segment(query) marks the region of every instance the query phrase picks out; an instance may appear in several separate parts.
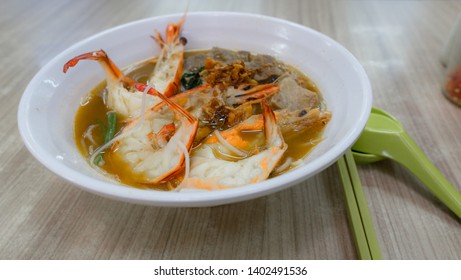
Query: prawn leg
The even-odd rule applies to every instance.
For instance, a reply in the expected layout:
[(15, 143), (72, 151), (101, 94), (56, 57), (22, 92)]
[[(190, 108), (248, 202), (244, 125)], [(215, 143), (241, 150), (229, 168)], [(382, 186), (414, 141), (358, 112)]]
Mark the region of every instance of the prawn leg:
[(80, 60), (94, 60), (99, 62), (105, 71), (108, 79), (108, 83), (113, 82), (122, 82), (126, 85), (133, 86), (135, 82), (130, 78), (124, 75), (123, 73), (108, 56), (105, 51), (101, 49), (101, 50), (85, 53), (77, 56), (73, 58), (66, 63), (63, 68), (63, 72), (67, 73), (68, 69), (77, 65)]
[(226, 98), (226, 104), (230, 106), (234, 106), (243, 104), (247, 102), (253, 102), (251, 103), (260, 102), (261, 99), (269, 97), (277, 93), (280, 89), (278, 85), (272, 84), (262, 84), (264, 85), (259, 85), (248, 88), (250, 89), (245, 89), (249, 86), (242, 86), (237, 89), (232, 88), (228, 88), (225, 94)]

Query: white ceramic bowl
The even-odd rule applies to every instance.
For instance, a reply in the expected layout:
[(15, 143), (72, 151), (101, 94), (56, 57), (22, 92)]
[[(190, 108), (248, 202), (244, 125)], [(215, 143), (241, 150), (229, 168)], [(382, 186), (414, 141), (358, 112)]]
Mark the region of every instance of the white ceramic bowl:
[(188, 13), (183, 34), (188, 40), (187, 49), (205, 49), (215, 46), (232, 49), (236, 49), (271, 55), (298, 68), (312, 78), (320, 89), (333, 116), (324, 133), (324, 139), (306, 159), (303, 165), (283, 175), (256, 184), (225, 190), (205, 192), (164, 192), (152, 190), (143, 190), (113, 183), (92, 169), (76, 148), (73, 135), (74, 118), (82, 95), (88, 92), (99, 82), (104, 79), (104, 74), (99, 65), (92, 63), (80, 63), (77, 68), (66, 74), (62, 72), (63, 64), (75, 56), (93, 50), (104, 49), (119, 66), (123, 67), (157, 54), (159, 50), (150, 37), (154, 30), (164, 31), (168, 22), (177, 22), (182, 15), (173, 15), (146, 19), (122, 25), (97, 34), (72, 46), (58, 55), (37, 73), (24, 92), (19, 106), (18, 117), (19, 130), (28, 149), (40, 162), (53, 172), (84, 190), (107, 197), (129, 202), (160, 206), (211, 206), (251, 199), (279, 191), (316, 174), (335, 162), (356, 140), (364, 127), (370, 111), (372, 98), (371, 89), (366, 73), (357, 60), (343, 47), (325, 35), (303, 26), (283, 20), (259, 15), (222, 12)]

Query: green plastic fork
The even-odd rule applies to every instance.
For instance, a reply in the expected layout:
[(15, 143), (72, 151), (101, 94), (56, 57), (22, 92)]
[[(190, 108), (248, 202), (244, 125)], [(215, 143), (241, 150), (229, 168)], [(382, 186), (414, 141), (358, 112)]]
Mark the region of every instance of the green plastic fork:
[(371, 162), (386, 158), (397, 161), (408, 169), (427, 186), (430, 191), (452, 211), (461, 219), (461, 195), (423, 153), (412, 139), (405, 131), (399, 121), (389, 114), (377, 108), (373, 108), (368, 121), (364, 130), (357, 141), (352, 148), (357, 161), (361, 163), (368, 161)]

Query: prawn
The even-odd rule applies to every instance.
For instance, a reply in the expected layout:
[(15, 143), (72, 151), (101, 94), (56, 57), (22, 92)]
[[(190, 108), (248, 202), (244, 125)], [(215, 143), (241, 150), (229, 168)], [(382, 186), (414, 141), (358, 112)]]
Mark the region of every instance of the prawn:
[(180, 186), (186, 188), (206, 189), (210, 190), (227, 188), (245, 185), (259, 182), (268, 178), (270, 174), (276, 166), (286, 151), (287, 147), (276, 121), (275, 115), (266, 100), (262, 99), (262, 113), (264, 128), (264, 144), (260, 147), (248, 152), (243, 151), (242, 157), (236, 157), (231, 160), (227, 160), (218, 156), (217, 149), (225, 149), (229, 145), (238, 150), (245, 148), (249, 148), (249, 143), (241, 137), (241, 132), (251, 130), (253, 126), (258, 124), (251, 118), (227, 130), (220, 132), (216, 130), (215, 134), (206, 139), (204, 143), (195, 149), (191, 157), (191, 169), (188, 177), (185, 177)]
[(155, 37), (151, 36), (161, 48), (161, 52), (149, 81), (157, 91), (162, 92), (165, 96), (170, 97), (177, 93), (179, 89), (184, 60), (184, 51), (186, 42), (185, 38), (180, 37), (182, 26), (185, 20), (186, 14), (176, 24), (170, 23), (167, 25), (165, 33), (165, 40), (158, 31)]
[[(107, 84), (106, 91), (104, 98), (106, 106), (111, 110), (116, 111), (122, 119), (129, 121), (140, 113), (142, 105), (142, 93), (134, 89), (135, 81), (129, 77), (124, 75), (123, 73), (109, 57), (104, 50), (101, 50), (85, 53), (73, 58), (64, 64), (63, 71), (65, 74), (70, 67), (74, 67), (81, 60), (94, 60), (99, 62), (106, 73), (106, 80)], [(155, 96), (146, 96), (146, 106), (149, 108), (156, 104), (161, 100)]]
[(178, 104), (200, 120), (200, 124), (194, 142), (194, 147), (206, 137), (215, 129), (229, 128), (253, 115), (252, 103), (260, 102), (261, 99), (269, 97), (277, 93), (279, 89), (278, 85), (272, 84), (259, 85), (250, 87), (246, 86), (240, 87), (236, 89), (229, 87), (222, 90), (216, 87), (205, 84), (173, 96), (171, 100)]
[[(111, 160), (117, 163), (115, 168), (122, 168), (131, 175), (135, 182), (145, 184), (157, 184), (168, 180), (184, 172), (185, 160), (189, 153), (198, 127), (198, 120), (185, 110), (154, 89), (143, 84), (135, 84), (134, 87), (141, 91), (147, 90), (149, 94), (158, 96), (163, 102), (156, 105), (156, 110), (148, 110), (144, 115), (135, 119), (126, 126), (118, 136), (108, 154)], [(168, 108), (173, 114), (164, 113)]]

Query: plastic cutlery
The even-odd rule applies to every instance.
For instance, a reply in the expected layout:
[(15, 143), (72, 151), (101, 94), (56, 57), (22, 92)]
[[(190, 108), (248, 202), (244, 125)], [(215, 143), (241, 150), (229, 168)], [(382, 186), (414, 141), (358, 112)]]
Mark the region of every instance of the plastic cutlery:
[(373, 162), (378, 159), (376, 156), (395, 160), (407, 168), (427, 186), (430, 191), (461, 219), (461, 195), (423, 153), (412, 139), (404, 130), (400, 122), (389, 114), (377, 108), (373, 108), (368, 121), (364, 130), (359, 138), (352, 148), (358, 159), (360, 156), (363, 161)]

